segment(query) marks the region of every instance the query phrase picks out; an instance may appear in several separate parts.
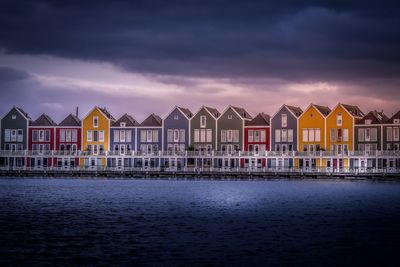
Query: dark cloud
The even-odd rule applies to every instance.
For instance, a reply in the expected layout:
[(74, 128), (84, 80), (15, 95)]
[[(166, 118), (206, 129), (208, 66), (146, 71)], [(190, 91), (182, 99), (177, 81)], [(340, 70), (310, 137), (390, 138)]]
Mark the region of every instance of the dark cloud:
[(280, 1), (273, 3), (269, 1), (228, 1), (222, 0), (196, 1), (107, 1), (91, 1), (4, 1), (0, 2), (0, 45), (7, 53), (26, 54), (45, 54), (78, 59), (110, 62), (128, 71), (157, 74), (209, 77), (243, 77), (252, 78), (267, 77), (295, 81), (360, 81), (371, 78), (389, 78), (398, 77), (400, 72), (400, 20), (399, 15), (400, 3), (356, 1)]

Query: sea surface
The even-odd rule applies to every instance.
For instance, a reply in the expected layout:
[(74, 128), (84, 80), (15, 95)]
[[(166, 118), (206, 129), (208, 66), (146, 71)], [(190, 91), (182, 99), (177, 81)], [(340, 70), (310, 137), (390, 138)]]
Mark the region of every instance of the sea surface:
[(12, 178), (0, 180), (0, 266), (320, 266), (400, 266), (400, 183), (387, 182), (307, 181), (278, 180), (274, 181), (214, 181), (94, 179), (29, 179)]

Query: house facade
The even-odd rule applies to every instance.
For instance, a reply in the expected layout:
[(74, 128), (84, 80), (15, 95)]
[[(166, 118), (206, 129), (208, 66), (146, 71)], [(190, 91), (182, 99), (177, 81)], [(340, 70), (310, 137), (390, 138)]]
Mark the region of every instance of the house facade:
[(190, 142), (190, 121), (193, 115), (189, 109), (181, 107), (176, 106), (163, 120), (163, 133), (164, 143), (163, 150), (172, 153), (184, 152), (188, 149)]
[(107, 166), (112, 167), (133, 167), (133, 159), (120, 157), (126, 155), (131, 155), (136, 149), (136, 130), (139, 124), (133, 117), (127, 114), (123, 114), (118, 120), (111, 123), (110, 132), (110, 153), (112, 157), (108, 159)]
[(55, 129), (57, 125), (48, 115), (42, 114), (34, 121), (30, 121), (28, 132), (29, 132), (28, 149), (32, 151), (28, 162), (28, 166), (39, 169), (44, 168), (51, 167), (55, 165), (52, 157), (52, 152), (55, 148)]
[[(325, 130), (326, 118), (331, 111), (329, 107), (318, 105), (312, 104), (307, 107), (307, 109), (300, 115), (298, 125), (299, 125), (298, 130), (299, 137), (298, 142), (298, 152), (309, 152), (304, 155), (318, 155), (320, 150), (325, 151), (326, 149)], [(298, 160), (295, 165), (301, 168), (311, 168), (322, 167), (323, 161), (319, 158), (308, 156), (310, 157), (303, 157)]]
[[(270, 151), (270, 116), (264, 113), (260, 113), (253, 118), (253, 119), (249, 121), (245, 121), (244, 134), (244, 151), (249, 151), (249, 156), (256, 155), (265, 155), (265, 151)], [(251, 157), (243, 160), (242, 166), (245, 167), (258, 167), (256, 168), (266, 167), (266, 158), (251, 158)]]
[[(105, 156), (106, 151), (110, 151), (110, 129), (111, 125), (115, 120), (113, 116), (104, 108), (100, 108), (96, 106), (86, 116), (82, 121), (82, 149), (85, 153), (85, 157), (81, 159), (80, 165), (87, 168), (101, 168), (106, 166), (106, 161), (105, 157), (100, 156)], [(95, 156), (97, 157), (90, 157)]]
[(204, 106), (202, 106), (198, 112), (192, 117), (190, 124), (190, 138), (191, 136), (190, 144), (195, 151), (201, 151), (207, 153), (211, 153), (211, 151), (216, 149), (216, 138), (217, 120), (220, 115), (219, 111), (217, 109)]
[(383, 142), (382, 147), (383, 145), (383, 150), (394, 151), (399, 151), (400, 149), (400, 139), (399, 135), (400, 121), (400, 111), (396, 112), (390, 119), (389, 118), (383, 128), (383, 136), (382, 140)]
[(13, 156), (0, 158), (0, 166), (7, 167), (5, 166), (22, 168), (25, 164), (25, 160), (24, 151), (28, 149), (28, 131), (29, 123), (31, 119), (25, 111), (18, 107), (14, 106), (7, 114), (2, 117), (0, 125), (1, 125), (0, 142), (0, 150), (6, 151), (7, 153), (12, 152)]
[(136, 167), (151, 168), (160, 166), (160, 161), (155, 158), (159, 153), (162, 149), (162, 136), (163, 130), (161, 117), (153, 113), (154, 114), (149, 115), (146, 119), (141, 122), (137, 129), (137, 150), (140, 155), (144, 157), (136, 160), (138, 161), (134, 163)]
[(362, 119), (365, 115), (357, 106), (344, 104), (339, 103), (331, 112), (327, 117), (326, 122), (326, 147), (328, 151), (330, 151), (332, 158), (326, 160), (326, 167), (329, 169), (341, 169), (345, 167), (349, 167), (349, 161), (341, 156), (348, 154), (348, 151), (354, 151), (354, 127), (357, 122)]

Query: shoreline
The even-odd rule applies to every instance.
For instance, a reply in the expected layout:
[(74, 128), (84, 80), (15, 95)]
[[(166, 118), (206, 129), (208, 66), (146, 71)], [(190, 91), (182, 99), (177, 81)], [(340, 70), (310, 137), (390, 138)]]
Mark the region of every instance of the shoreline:
[(72, 178), (83, 179), (87, 178), (96, 179), (126, 179), (145, 180), (149, 179), (160, 180), (198, 180), (247, 181), (293, 180), (328, 180), (351, 181), (389, 181), (400, 182), (400, 173), (352, 173), (318, 172), (247, 172), (243, 171), (211, 172), (166, 171), (106, 171), (98, 170), (94, 171), (40, 170), (12, 170), (4, 171), (0, 171), (0, 179), (16, 177), (33, 178)]

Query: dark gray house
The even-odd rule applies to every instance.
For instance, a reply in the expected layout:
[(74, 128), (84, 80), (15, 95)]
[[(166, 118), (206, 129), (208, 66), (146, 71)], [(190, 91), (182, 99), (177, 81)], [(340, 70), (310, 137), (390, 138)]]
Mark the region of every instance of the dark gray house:
[(13, 151), (13, 152), (20, 151), (21, 156), (17, 157), (0, 158), (0, 166), (21, 167), (25, 165), (25, 160), (23, 156), (22, 151), (28, 148), (28, 129), (29, 123), (31, 119), (25, 111), (18, 107), (14, 106), (1, 120), (1, 143), (0, 150)]
[(216, 130), (217, 120), (220, 115), (219, 111), (217, 109), (208, 107), (203, 105), (198, 112), (191, 118), (190, 125), (190, 145), (192, 145), (196, 151), (205, 151), (210, 152), (216, 149)]
[(303, 111), (301, 108), (287, 105), (283, 105), (278, 111), (271, 119), (271, 150), (274, 151), (286, 152), (289, 151), (297, 151), (298, 122), (298, 120)]
[(354, 138), (355, 146), (355, 150), (358, 151), (367, 152), (365, 153), (372, 152), (382, 149), (382, 131), (383, 125), (390, 119), (382, 112), (375, 111), (371, 111), (355, 123), (355, 134)]
[(225, 109), (219, 117), (217, 121), (217, 149), (222, 152), (230, 154), (236, 151), (244, 151), (244, 133), (245, 121), (252, 121), (252, 116), (243, 108), (232, 106), (230, 105)]
[(169, 114), (164, 118), (163, 123), (163, 131), (164, 145), (163, 150), (171, 153), (174, 152), (181, 152), (186, 151), (189, 145), (190, 141), (190, 121), (193, 115), (189, 109), (181, 107), (175, 106)]

